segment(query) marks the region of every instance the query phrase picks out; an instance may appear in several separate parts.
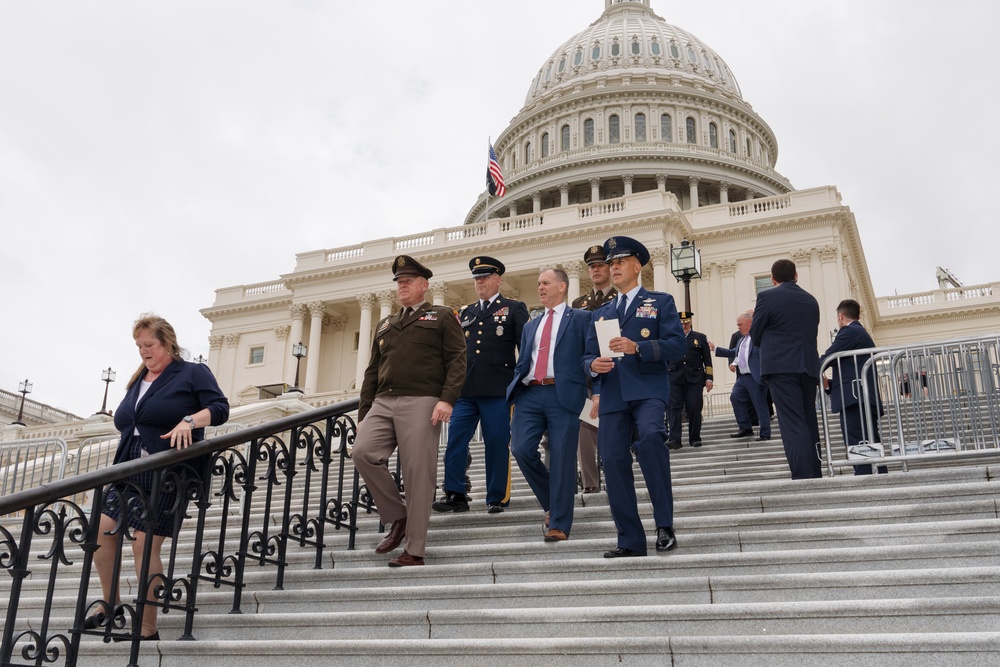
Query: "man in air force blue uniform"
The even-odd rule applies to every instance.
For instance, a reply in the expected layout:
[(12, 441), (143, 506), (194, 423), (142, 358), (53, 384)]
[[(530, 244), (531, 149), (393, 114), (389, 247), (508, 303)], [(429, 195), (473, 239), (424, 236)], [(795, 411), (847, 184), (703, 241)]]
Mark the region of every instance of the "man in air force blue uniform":
[[(638, 513), (630, 446), (634, 446), (650, 497), (657, 531), (656, 551), (667, 551), (677, 548), (673, 528), (673, 502), (670, 475), (669, 452), (666, 445), (665, 412), (670, 388), (667, 364), (685, 354), (686, 342), (672, 297), (668, 294), (646, 291), (638, 282), (642, 267), (649, 261), (649, 252), (640, 242), (625, 236), (615, 236), (605, 241), (604, 248), (619, 298), (593, 312), (592, 321), (618, 320), (621, 334), (610, 340), (610, 353), (621, 357), (602, 356), (595, 329), (589, 329), (583, 363), (585, 371), (593, 377), (594, 404), (592, 414), (599, 414), (598, 445), (604, 468), (609, 502), (618, 534), (617, 548), (604, 554), (607, 558), (647, 555), (647, 538)], [(633, 428), (638, 438), (632, 443)]]

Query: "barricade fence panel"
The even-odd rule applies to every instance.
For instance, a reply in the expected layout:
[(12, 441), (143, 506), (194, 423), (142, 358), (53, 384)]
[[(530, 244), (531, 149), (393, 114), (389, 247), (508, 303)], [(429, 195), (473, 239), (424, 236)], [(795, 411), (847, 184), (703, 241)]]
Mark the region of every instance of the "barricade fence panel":
[[(825, 360), (821, 373), (829, 379), (831, 393), (822, 404), (822, 420), (830, 471), (847, 460), (880, 463), (900, 463), (903, 468), (922, 457), (959, 458), (1000, 455), (1000, 336), (985, 337), (888, 348), (884, 347), (838, 353)], [(834, 452), (831, 443), (850, 419), (855, 420), (853, 433), (861, 437), (848, 438), (847, 449)]]

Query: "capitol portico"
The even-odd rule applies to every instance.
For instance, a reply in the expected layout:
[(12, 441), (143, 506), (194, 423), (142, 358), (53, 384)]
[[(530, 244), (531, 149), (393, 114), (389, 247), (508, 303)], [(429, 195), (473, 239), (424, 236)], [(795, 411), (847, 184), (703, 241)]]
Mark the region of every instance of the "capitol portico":
[[(796, 190), (775, 168), (779, 149), (773, 132), (745, 100), (733, 74), (716, 52), (693, 35), (655, 15), (648, 0), (605, 0), (604, 12), (586, 28), (561, 44), (533, 75), (523, 107), (494, 142), (508, 191), (501, 199), (479, 193), (464, 220), (441, 220), (441, 227), (404, 237), (376, 239), (347, 247), (318, 249), (297, 254), (294, 271), (267, 281), (218, 289), (215, 304), (201, 311), (212, 323), (210, 365), (234, 404), (280, 394), (295, 381), (297, 362), (290, 349), (298, 341), (308, 346), (299, 385), (313, 403), (336, 399), (357, 388), (367, 362), (374, 324), (397, 308), (389, 265), (397, 254), (411, 254), (434, 271), (428, 298), (457, 308), (475, 299), (467, 263), (475, 254), (498, 256), (508, 266), (501, 292), (536, 306), (535, 282), (540, 269), (557, 264), (570, 275), (569, 299), (590, 289), (583, 252), (616, 233), (636, 237), (651, 250), (652, 259), (642, 278), (646, 287), (671, 293), (683, 305), (683, 293), (671, 274), (669, 249), (686, 239), (695, 242), (701, 254), (702, 276), (690, 284), (695, 328), (715, 341), (728, 341), (737, 314), (753, 307), (757, 292), (770, 286), (769, 269), (775, 258), (791, 258), (797, 263), (800, 284), (818, 298), (822, 311), (819, 350), (827, 346), (837, 302), (852, 297), (862, 304), (863, 320), (879, 344), (964, 337), (1000, 331), (997, 285), (950, 286), (934, 292), (879, 298), (874, 294), (855, 217), (833, 185)], [(734, 379), (717, 373), (717, 388), (724, 390)]]

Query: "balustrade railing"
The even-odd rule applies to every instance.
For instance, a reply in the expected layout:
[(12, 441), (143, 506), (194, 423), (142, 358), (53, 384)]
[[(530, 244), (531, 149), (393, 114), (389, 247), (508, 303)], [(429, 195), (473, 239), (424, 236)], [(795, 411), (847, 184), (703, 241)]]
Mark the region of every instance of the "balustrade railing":
[[(240, 613), (246, 568), (252, 565), (273, 567), (275, 588), (282, 589), (291, 546), (314, 551), (314, 568), (322, 569), (324, 551), (330, 548), (330, 531), (346, 530), (346, 549), (354, 549), (359, 511), (372, 512), (372, 500), (349, 459), (357, 427), (351, 414), (358, 406), (357, 398), (210, 438), (184, 450), (170, 451), (89, 472), (0, 497), (0, 516), (20, 513), (20, 526), (0, 523), (0, 568), (10, 575), (2, 589), (6, 594), (0, 665), (77, 665), (81, 641), (87, 637), (131, 642), (129, 665), (138, 665), (142, 613), (150, 606), (184, 615), (182, 639), (193, 639), (199, 591), (205, 586), (232, 591), (232, 613)], [(112, 605), (90, 590), (98, 539), (102, 513), (112, 503), (122, 508), (111, 535), (116, 546), (116, 579), (121, 573), (123, 547), (136, 538), (136, 522), (152, 534), (165, 508), (175, 515), (169, 551), (162, 573), (151, 574), (149, 549), (137, 568), (143, 585), (135, 586), (135, 597)], [(43, 603), (38, 604), (37, 593), (22, 601), (23, 583), (29, 578), (48, 582)], [(130, 479), (145, 472), (153, 476), (152, 491), (148, 497)], [(182, 529), (195, 546), (191, 555), (178, 558), (178, 537)], [(85, 620), (100, 611), (105, 615), (97, 628), (84, 629)], [(259, 510), (235, 512), (237, 503)], [(169, 498), (175, 498), (169, 508), (159, 506)], [(76, 592), (65, 595), (68, 580)], [(88, 507), (76, 498), (93, 498)], [(212, 529), (206, 530), (207, 516), (212, 516)]]

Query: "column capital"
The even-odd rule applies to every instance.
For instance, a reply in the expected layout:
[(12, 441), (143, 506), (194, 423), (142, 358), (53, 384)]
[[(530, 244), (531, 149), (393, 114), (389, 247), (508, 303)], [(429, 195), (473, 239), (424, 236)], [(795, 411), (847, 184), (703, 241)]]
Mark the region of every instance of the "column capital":
[(718, 184), (720, 191), (724, 191), (722, 190), (728, 191), (728, 190), (730, 186), (730, 182), (724, 180), (720, 180)]
[(571, 186), (569, 183), (559, 183), (558, 188), (561, 194), (567, 194)]
[(736, 271), (736, 260), (725, 260), (716, 264), (719, 268), (721, 276), (734, 276)]
[(308, 311), (306, 304), (302, 303), (296, 303), (289, 306), (289, 311), (293, 319), (303, 319)]
[(377, 296), (373, 293), (364, 293), (356, 296), (357, 299), (362, 310), (371, 310), (374, 304)]
[(291, 326), (286, 324), (284, 325), (274, 326), (274, 331), (276, 340), (282, 341), (287, 339), (290, 332)]
[(559, 263), (559, 267), (565, 271), (569, 277), (581, 278), (587, 274), (586, 267), (582, 261), (574, 260)]
[(655, 265), (658, 264), (665, 266), (669, 266), (670, 256), (669, 248), (661, 246), (660, 247), (656, 247), (649, 250), (650, 256), (650, 262)]
[(821, 260), (825, 262), (835, 261), (839, 254), (839, 250), (837, 246), (833, 245), (828, 245), (819, 248), (818, 251)]
[(328, 328), (334, 331), (343, 331), (346, 327), (347, 317), (343, 315), (328, 315), (324, 317), (323, 324), (323, 328)]
[(622, 175), (623, 182), (627, 184), (631, 184), (633, 183), (635, 178), (634, 174), (630, 173), (627, 173)]
[(391, 290), (383, 290), (374, 294), (374, 298), (378, 300), (380, 307), (385, 308), (390, 308), (394, 305), (395, 299), (395, 292)]
[(700, 177), (694, 176), (690, 176), (689, 175), (688, 180), (690, 186), (697, 186), (701, 180)]
[(443, 299), (447, 297), (449, 289), (448, 283), (445, 281), (434, 281), (429, 284), (429, 290), (433, 297)]
[(232, 332), (234, 333), (229, 333), (224, 336), (225, 343), (227, 347), (233, 347), (237, 346), (240, 338), (240, 333), (236, 332)]
[(601, 183), (601, 178), (599, 177), (592, 177), (588, 179), (591, 186), (592, 187), (598, 187)]
[(306, 304), (312, 318), (322, 317), (326, 315), (326, 304), (322, 301), (314, 301)]
[(224, 336), (220, 334), (213, 334), (208, 337), (210, 349), (221, 349), (224, 341)]
[(795, 262), (797, 266), (807, 264), (811, 260), (812, 252), (811, 248), (807, 249), (803, 248), (792, 252), (792, 260)]

